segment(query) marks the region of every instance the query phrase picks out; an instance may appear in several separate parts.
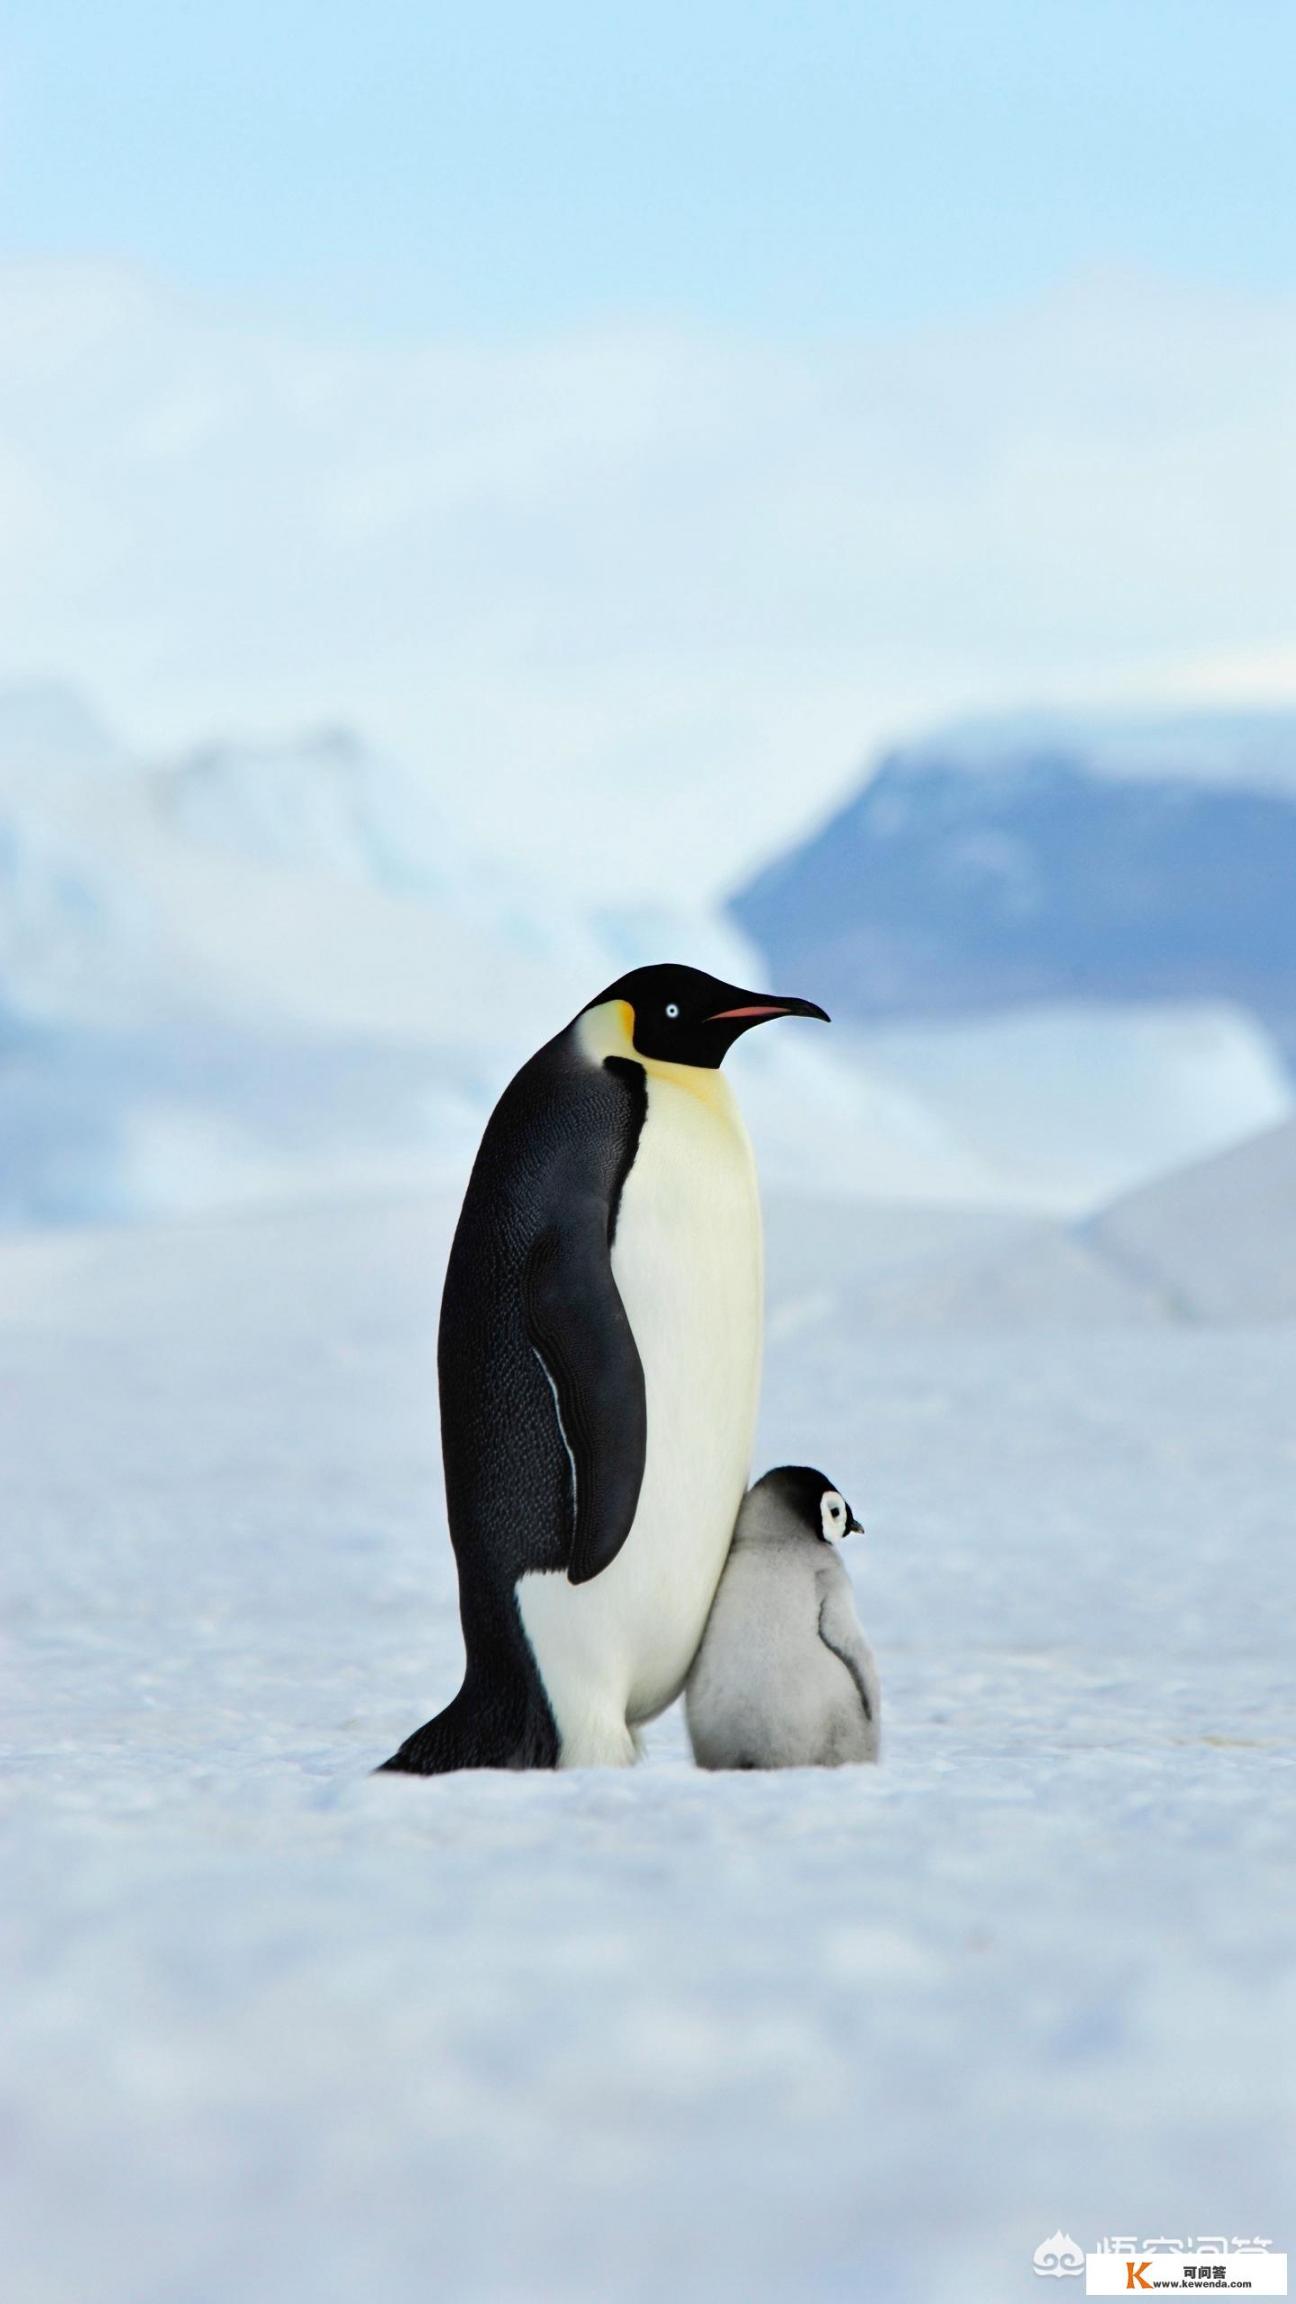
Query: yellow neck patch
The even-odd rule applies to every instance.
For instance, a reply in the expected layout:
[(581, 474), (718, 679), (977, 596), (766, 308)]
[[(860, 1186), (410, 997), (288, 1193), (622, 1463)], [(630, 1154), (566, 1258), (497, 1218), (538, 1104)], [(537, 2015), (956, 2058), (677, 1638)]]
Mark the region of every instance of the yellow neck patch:
[(598, 1063), (611, 1055), (640, 1061), (633, 1046), (634, 1010), (628, 1002), (614, 998), (586, 1012), (580, 1020), (580, 1038), (585, 1054)]
[(581, 1020), (580, 1031), (583, 1048), (592, 1061), (600, 1062), (611, 1055), (640, 1063), (649, 1076), (677, 1086), (721, 1116), (729, 1117), (734, 1109), (732, 1094), (720, 1070), (674, 1063), (642, 1054), (634, 1046), (635, 1013), (631, 1003), (616, 998), (588, 1011)]

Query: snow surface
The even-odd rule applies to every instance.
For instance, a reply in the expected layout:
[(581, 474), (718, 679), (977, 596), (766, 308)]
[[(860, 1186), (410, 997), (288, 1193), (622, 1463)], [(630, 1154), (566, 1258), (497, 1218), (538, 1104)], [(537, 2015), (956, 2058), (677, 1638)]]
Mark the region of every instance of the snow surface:
[(770, 1329), (782, 1340), (812, 1328), (882, 1330), (891, 1327), (937, 1329), (1059, 1329), (1141, 1325), (1180, 1317), (1180, 1308), (1164, 1289), (1123, 1254), (1109, 1251), (1098, 1227), (1069, 1225), (1019, 1209), (930, 1208), (782, 1195), (767, 1209), (767, 1268), (773, 1299)]
[[(1289, 1649), (1296, 1329), (1139, 1326), (913, 1333), (803, 1315), (824, 1263), (812, 1209), (771, 1209), (771, 1320), (761, 1462), (804, 1456), (839, 1477), (870, 1528), (850, 1562), (883, 1675), (885, 1752), (879, 1769), (716, 1780), (691, 1770), (672, 1717), (637, 1772), (398, 1781), (366, 1772), (454, 1686), (458, 1640), (438, 1484), (432, 1357), (440, 1268), (454, 1202), (443, 1198), (10, 1240), (0, 1246), (0, 1405), (8, 1493), (0, 1604), (6, 1653), (0, 2207), (6, 2304), (594, 2304), (594, 2299), (995, 2304), (1039, 2293), (1030, 2256), (1048, 2233), (1293, 2233), (1293, 1717)], [(979, 1219), (888, 1211), (860, 1223), (858, 1270), (898, 1270), (897, 1221), (929, 1267)]]
[(1178, 1317), (1203, 1320), (1252, 1320), (1296, 1317), (1296, 1122), (1288, 1121), (1217, 1157), (1170, 1175), (1107, 1208), (1084, 1232), (1085, 1245), (1143, 1289), (1155, 1291)]

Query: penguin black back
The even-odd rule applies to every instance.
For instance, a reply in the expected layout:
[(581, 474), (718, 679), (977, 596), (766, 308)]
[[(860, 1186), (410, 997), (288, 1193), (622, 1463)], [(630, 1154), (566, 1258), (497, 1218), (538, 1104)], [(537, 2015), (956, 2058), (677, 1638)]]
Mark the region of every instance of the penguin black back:
[[(608, 1263), (621, 1191), (633, 1161), (647, 1104), (643, 1067), (615, 1057), (591, 1066), (570, 1026), (525, 1064), (496, 1106), (479, 1148), (451, 1250), (441, 1310), (438, 1367), (448, 1520), (457, 1561), (467, 1667), (462, 1690), (446, 1710), (407, 1741), (384, 1767), (427, 1774), (471, 1766), (555, 1766), (557, 1731), (516, 1609), (515, 1586), (527, 1571), (557, 1569), (578, 1581), (605, 1565), (634, 1519), (647, 1441), (643, 1372)], [(587, 1342), (595, 1358), (583, 1386), (574, 1385), (573, 1359)]]

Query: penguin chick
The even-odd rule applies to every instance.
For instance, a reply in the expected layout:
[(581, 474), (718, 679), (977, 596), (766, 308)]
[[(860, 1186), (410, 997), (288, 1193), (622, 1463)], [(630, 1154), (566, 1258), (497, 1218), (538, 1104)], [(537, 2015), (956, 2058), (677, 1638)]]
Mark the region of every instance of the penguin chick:
[(739, 1512), (731, 1548), (686, 1690), (686, 1716), (694, 1757), (707, 1769), (774, 1768), (872, 1762), (878, 1757), (880, 1693), (875, 1664), (856, 1617), (851, 1582), (831, 1542), (861, 1528), (843, 1496), (822, 1473), (807, 1467), (785, 1466), (767, 1472), (747, 1493)]

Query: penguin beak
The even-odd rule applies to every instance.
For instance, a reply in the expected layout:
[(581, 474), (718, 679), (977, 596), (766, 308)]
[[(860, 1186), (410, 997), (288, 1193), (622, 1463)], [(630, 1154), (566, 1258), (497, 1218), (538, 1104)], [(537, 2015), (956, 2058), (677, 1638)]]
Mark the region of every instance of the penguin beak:
[(737, 1004), (713, 1013), (708, 1022), (733, 1021), (748, 1025), (782, 1016), (797, 1016), (817, 1019), (826, 1022), (831, 1020), (823, 1008), (804, 999), (751, 993), (738, 993)]
[(844, 1535), (858, 1534), (863, 1535), (865, 1531), (863, 1525), (852, 1514), (848, 1521)]

